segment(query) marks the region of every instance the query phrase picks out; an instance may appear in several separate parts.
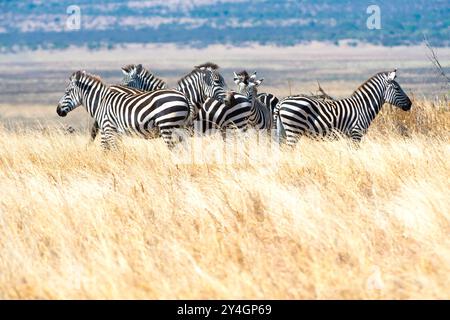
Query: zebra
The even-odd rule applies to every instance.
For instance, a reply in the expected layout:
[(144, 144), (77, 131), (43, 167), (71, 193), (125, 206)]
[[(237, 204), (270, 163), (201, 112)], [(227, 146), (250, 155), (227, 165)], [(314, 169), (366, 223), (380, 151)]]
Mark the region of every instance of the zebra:
[[(257, 95), (257, 99), (259, 100), (270, 109), (271, 113), (273, 114), (277, 105), (279, 101), (279, 99), (274, 95), (270, 93), (258, 93)], [(244, 70), (238, 73), (234, 72), (234, 81), (238, 86), (238, 92), (242, 92), (244, 91), (250, 77), (246, 70)]]
[[(271, 129), (271, 113), (269, 108), (256, 98), (257, 91), (257, 87), (262, 83), (263, 79), (256, 80), (256, 75), (249, 76), (245, 73), (246, 78), (238, 83), (239, 89), (242, 93), (232, 92), (227, 92), (224, 102), (219, 101), (213, 98), (207, 99), (199, 112), (198, 121), (196, 126), (197, 132), (204, 133), (218, 129), (222, 131), (229, 128), (239, 129), (245, 132), (249, 126), (259, 129)], [(244, 72), (239, 74), (243, 76)]]
[[(130, 88), (119, 85), (113, 85), (109, 87), (112, 91), (128, 94), (130, 95), (142, 93), (144, 91), (138, 89)], [(90, 141), (93, 142), (98, 134), (98, 132), (100, 128), (98, 123), (94, 118), (94, 122), (91, 127), (90, 132)]]
[(329, 100), (319, 99), (303, 96), (290, 96), (283, 99), (279, 102), (277, 124), (278, 136), (284, 129), (287, 139), (287, 144), (293, 146), (300, 137), (305, 134), (314, 137), (333, 136), (336, 132), (347, 136), (356, 142), (360, 141), (385, 102), (398, 107), (405, 111), (410, 110), (412, 105), (411, 101), (395, 80), (397, 69), (393, 71), (377, 73), (365, 82), (348, 98), (340, 100)]
[(145, 91), (152, 91), (167, 88), (167, 83), (163, 80), (158, 78), (153, 74), (142, 66), (142, 64), (134, 65), (136, 64), (131, 64), (126, 66), (122, 67), (122, 71), (124, 75), (122, 82), (122, 86), (123, 85), (133, 88), (139, 89)]
[(279, 99), (274, 95), (270, 93), (260, 93), (257, 95), (257, 99), (259, 100), (270, 110), (271, 114), (273, 114), (278, 103), (279, 103)]
[[(282, 127), (278, 128), (277, 127), (279, 111), (279, 102), (277, 98), (277, 101), (275, 105), (271, 108), (273, 117), (272, 120), (273, 126), (272, 124), (272, 129), (279, 131), (279, 133), (276, 138), (277, 138), (279, 142), (280, 137), (280, 133), (281, 131), (284, 135), (285, 133)], [(333, 101), (337, 99), (329, 95), (324, 91), (320, 85), (320, 84), (317, 80), (318, 86), (318, 94), (304, 95), (306, 97), (313, 98), (319, 100), (329, 100)]]
[(271, 129), (272, 125), (272, 106), (262, 102), (262, 100), (258, 98), (257, 89), (264, 79), (256, 80), (256, 71), (250, 76), (245, 70), (238, 73), (234, 72), (234, 81), (238, 86), (239, 92), (244, 94), (248, 97), (252, 104), (252, 109), (251, 114), (249, 118), (249, 124), (257, 129)]
[(177, 83), (176, 91), (177, 90), (184, 93), (190, 104), (191, 112), (191, 118), (188, 123), (190, 123), (197, 118), (198, 113), (205, 101), (209, 98), (213, 98), (223, 103), (226, 92), (226, 84), (224, 79), (218, 71), (219, 67), (213, 63), (207, 62), (207, 63), (196, 66), (194, 68), (191, 72), (180, 79)]
[[(194, 131), (202, 134), (211, 133), (216, 130), (222, 130), (229, 128), (245, 129), (250, 112), (250, 104), (248, 100), (245, 96), (228, 92), (222, 101), (212, 97), (208, 97), (198, 109), (198, 114), (196, 119)], [(142, 72), (127, 73), (129, 74), (124, 79), (122, 84), (126, 86), (131, 86), (140, 89), (144, 89), (143, 84), (149, 82), (151, 74)], [(210, 63), (204, 64), (194, 68), (208, 71), (208, 69), (215, 70), (219, 67)]]
[(252, 107), (251, 101), (245, 96), (236, 92), (228, 91), (226, 94), (223, 102), (213, 98), (208, 98), (199, 110), (197, 119), (194, 123), (195, 132), (202, 135), (214, 133), (216, 131), (221, 131), (224, 136), (224, 134), (226, 129), (236, 129), (244, 131), (248, 128), (249, 119), (251, 115)]
[[(121, 85), (114, 85), (110, 86), (111, 90), (118, 92), (130, 94), (134, 94), (141, 93), (145, 91), (152, 91), (167, 88), (167, 84), (163, 80), (158, 78), (153, 74), (142, 66), (142, 64), (130, 64), (121, 68), (124, 77), (122, 81)], [(99, 130), (99, 125), (95, 120), (90, 131), (90, 140), (94, 141), (97, 135)]]
[(129, 94), (125, 92), (119, 92), (103, 83), (101, 79), (84, 71), (77, 71), (71, 76), (65, 92), (58, 104), (56, 111), (59, 116), (64, 117), (71, 111), (80, 105), (84, 106), (91, 116), (98, 122), (102, 136), (101, 143), (104, 148), (108, 149), (116, 146), (116, 137), (123, 133), (133, 133), (145, 137), (154, 129), (158, 129), (160, 136), (171, 149), (174, 145), (172, 138), (174, 131), (184, 125), (189, 116), (189, 104), (184, 94), (175, 90), (165, 89), (134, 94)]

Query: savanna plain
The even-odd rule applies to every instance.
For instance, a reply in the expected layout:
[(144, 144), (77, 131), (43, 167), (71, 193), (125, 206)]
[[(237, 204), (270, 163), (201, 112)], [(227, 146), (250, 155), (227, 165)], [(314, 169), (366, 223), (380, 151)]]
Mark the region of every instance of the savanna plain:
[[(118, 150), (103, 152), (97, 140), (90, 144), (87, 131), (88, 118), (81, 107), (61, 123), (55, 114), (56, 100), (51, 107), (45, 99), (35, 105), (27, 100), (20, 106), (15, 99), (10, 85), (4, 92), (5, 101), (0, 107), (0, 298), (5, 299), (91, 299), (104, 298), (171, 299), (175, 298), (192, 299), (219, 298), (224, 299), (450, 299), (450, 293), (450, 109), (447, 95), (413, 96), (413, 110), (405, 112), (386, 105), (358, 147), (344, 139), (333, 141), (319, 141), (303, 138), (295, 148), (277, 147), (270, 138), (250, 132), (242, 137), (225, 141), (219, 136), (188, 139), (186, 144), (170, 151), (160, 139), (124, 138)], [(332, 94), (340, 95), (339, 87), (348, 94), (373, 73), (365, 73), (353, 81), (342, 82), (323, 79), (320, 84)], [(20, 74), (32, 69), (37, 74), (52, 64), (45, 57), (36, 63), (22, 64), (16, 72)], [(287, 95), (292, 88), (280, 80), (273, 90)], [(61, 86), (47, 86), (61, 95), (70, 72), (61, 77)], [(242, 51), (229, 59), (214, 61), (226, 65), (238, 61)], [(226, 162), (218, 156), (225, 150), (229, 154)], [(422, 67), (412, 62), (409, 70)], [(74, 125), (74, 132), (66, 130), (68, 124)], [(272, 69), (283, 70), (281, 62)], [(386, 70), (376, 65), (374, 71)], [(307, 84), (314, 89), (314, 79)]]

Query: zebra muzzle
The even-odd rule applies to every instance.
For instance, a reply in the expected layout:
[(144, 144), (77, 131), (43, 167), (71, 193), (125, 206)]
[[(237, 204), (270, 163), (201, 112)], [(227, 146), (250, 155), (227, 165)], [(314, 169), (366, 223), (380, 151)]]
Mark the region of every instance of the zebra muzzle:
[(66, 116), (68, 112), (65, 110), (63, 110), (59, 105), (56, 110), (57, 114), (61, 117), (65, 117)]

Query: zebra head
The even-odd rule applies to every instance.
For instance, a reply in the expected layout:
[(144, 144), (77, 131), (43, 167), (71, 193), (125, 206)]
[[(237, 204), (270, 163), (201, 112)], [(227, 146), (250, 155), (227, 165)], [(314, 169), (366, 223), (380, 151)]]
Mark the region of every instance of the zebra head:
[(411, 110), (412, 102), (400, 86), (395, 80), (396, 76), (396, 70), (387, 73), (386, 81), (387, 83), (384, 98), (385, 102), (400, 108), (405, 111)]
[(258, 80), (256, 78), (256, 72), (254, 72), (252, 76), (250, 78), (248, 84), (247, 93), (247, 97), (256, 99), (257, 95), (257, 88), (260, 86), (264, 79), (262, 78)]
[(225, 90), (226, 84), (224, 79), (220, 73), (216, 70), (209, 70), (205, 72), (204, 76), (204, 80), (206, 85), (205, 88), (205, 93), (207, 97), (212, 97), (219, 100), (223, 100), (223, 99), (225, 95)]
[(82, 104), (82, 97), (80, 89), (77, 85), (82, 78), (86, 73), (85, 71), (77, 71), (70, 77), (68, 86), (67, 86), (64, 94), (60, 100), (57, 107), (56, 111), (59, 116), (64, 117), (71, 111), (77, 107)]
[(236, 72), (232, 73), (234, 74), (234, 81), (237, 86), (238, 86), (238, 92), (241, 93), (245, 93), (250, 77), (247, 71), (245, 70), (242, 71), (237, 73)]
[(122, 67), (123, 78), (121, 84), (126, 86), (140, 89), (140, 84), (142, 81), (142, 71), (143, 69), (142, 64), (134, 65), (136, 64), (132, 64), (124, 67)]
[(201, 65), (195, 66), (195, 68), (200, 74), (202, 78), (203, 86), (203, 93), (205, 97), (211, 97), (216, 99), (222, 102), (226, 94), (225, 87), (226, 89), (226, 84), (224, 79), (222, 75), (218, 72), (219, 66), (213, 63), (209, 62)]
[(255, 72), (250, 76), (245, 70), (237, 74), (235, 73), (234, 72), (235, 78), (235, 83), (238, 84), (238, 89), (240, 93), (246, 95), (249, 99), (256, 98), (257, 96), (257, 88), (260, 86), (264, 79), (262, 78), (258, 80), (256, 77), (256, 72)]
[(151, 91), (165, 88), (167, 85), (163, 80), (156, 77), (147, 69), (143, 68), (142, 64), (134, 65), (136, 64), (132, 64), (121, 68), (124, 76), (122, 81), (122, 85), (138, 89), (147, 91)]
[(251, 97), (255, 95), (257, 91), (257, 87), (262, 83), (264, 79), (263, 78), (258, 80), (256, 78), (256, 72), (255, 72), (250, 76), (246, 70), (242, 70), (244, 71), (238, 72), (239, 73), (234, 72), (234, 81), (238, 86), (238, 92), (247, 96), (247, 97)]

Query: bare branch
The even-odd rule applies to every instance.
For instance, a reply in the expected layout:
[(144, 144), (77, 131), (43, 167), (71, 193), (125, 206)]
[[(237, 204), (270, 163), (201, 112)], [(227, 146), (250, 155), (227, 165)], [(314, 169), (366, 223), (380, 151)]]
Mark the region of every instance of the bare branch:
[(335, 99), (326, 93), (320, 85), (319, 81), (317, 81), (318, 86), (318, 90), (320, 94), (324, 99), (335, 100)]
[(434, 66), (437, 72), (445, 81), (447, 86), (450, 86), (450, 79), (446, 74), (441, 64), (440, 63), (436, 53), (433, 47), (432, 47), (425, 34), (424, 35), (424, 41), (426, 46), (429, 50), (429, 54), (427, 54), (427, 56)]
[(316, 99), (329, 100), (335, 100), (334, 98), (329, 95), (324, 91), (320, 85), (319, 81), (317, 81), (318, 85), (318, 94), (310, 93), (309, 97), (316, 98)]

